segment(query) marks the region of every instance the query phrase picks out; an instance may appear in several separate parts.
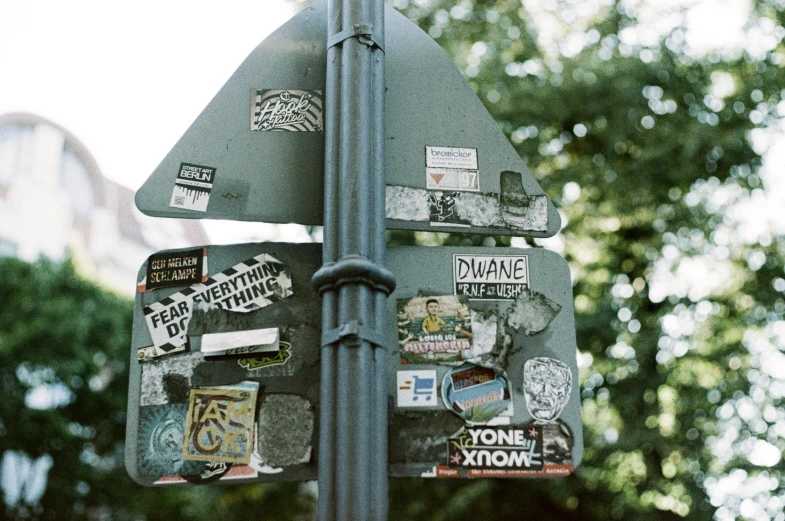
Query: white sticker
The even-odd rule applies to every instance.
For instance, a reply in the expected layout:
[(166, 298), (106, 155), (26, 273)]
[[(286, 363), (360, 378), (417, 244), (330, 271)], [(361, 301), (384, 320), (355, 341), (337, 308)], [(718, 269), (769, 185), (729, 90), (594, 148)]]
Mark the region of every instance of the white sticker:
[(204, 212), (206, 211), (215, 178), (216, 168), (209, 167), (185, 163), (181, 163), (180, 167), (170, 201), (170, 207), (180, 208), (190, 210)]
[(398, 407), (427, 407), (437, 405), (436, 380), (436, 370), (413, 370), (409, 371), (397, 371), (397, 393)]
[(250, 312), (292, 295), (292, 281), (287, 268), (272, 256), (265, 254), (261, 254), (210, 277), (206, 282), (195, 284), (158, 302), (152, 304), (144, 308), (143, 311), (154, 345), (167, 353), (186, 344), (188, 327), (195, 303), (211, 308), (217, 308), (238, 312)]
[(471, 300), (515, 300), (519, 294), (530, 286), (529, 276), (528, 255), (479, 255), (453, 254), (454, 291), (456, 295), (464, 296)]
[(479, 178), (477, 149), (468, 148), (436, 147), (426, 146), (426, 188), (430, 190), (463, 191), (480, 191)]
[(471, 148), (437, 147), (435, 146), (426, 146), (426, 167), (431, 168), (442, 168), (459, 169), (478, 170), (478, 160), (477, 149)]
[(202, 335), (201, 350), (206, 356), (245, 355), (279, 351), (279, 328), (264, 328), (251, 330), (206, 334)]

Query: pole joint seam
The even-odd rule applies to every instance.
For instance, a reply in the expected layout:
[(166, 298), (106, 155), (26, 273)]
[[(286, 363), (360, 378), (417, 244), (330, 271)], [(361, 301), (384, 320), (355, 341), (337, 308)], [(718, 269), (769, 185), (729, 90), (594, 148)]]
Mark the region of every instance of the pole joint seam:
[(374, 329), (366, 327), (355, 320), (353, 320), (343, 324), (336, 328), (324, 331), (322, 335), (322, 347), (326, 347), (342, 341), (347, 345), (354, 347), (358, 347), (362, 341), (366, 341), (370, 343), (375, 347), (385, 349), (385, 344), (384, 337)]
[(328, 38), (327, 49), (342, 43), (347, 39), (356, 37), (362, 43), (372, 48), (377, 47), (384, 53), (384, 49), (382, 43), (374, 36), (373, 29), (373, 25), (368, 23), (356, 23), (350, 28), (342, 31)]
[(390, 271), (360, 255), (349, 255), (336, 262), (327, 262), (312, 276), (312, 285), (320, 294), (350, 283), (358, 283), (366, 285), (387, 295), (392, 293), (396, 285), (394, 276)]

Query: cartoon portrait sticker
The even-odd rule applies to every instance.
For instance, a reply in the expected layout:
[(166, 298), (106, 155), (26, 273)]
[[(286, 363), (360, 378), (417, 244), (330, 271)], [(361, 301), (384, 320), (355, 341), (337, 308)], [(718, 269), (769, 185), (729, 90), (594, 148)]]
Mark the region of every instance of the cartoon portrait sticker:
[(529, 412), (535, 420), (546, 421), (554, 421), (559, 417), (570, 398), (572, 386), (572, 374), (569, 367), (561, 361), (553, 358), (543, 357), (537, 357), (527, 361), (524, 366), (523, 385), (526, 405)]
[(448, 296), (418, 297), (397, 300), (397, 312), (401, 364), (415, 363), (436, 364), (462, 361), (462, 351), (469, 350), (472, 346), (472, 319), (466, 298), (449, 294)]

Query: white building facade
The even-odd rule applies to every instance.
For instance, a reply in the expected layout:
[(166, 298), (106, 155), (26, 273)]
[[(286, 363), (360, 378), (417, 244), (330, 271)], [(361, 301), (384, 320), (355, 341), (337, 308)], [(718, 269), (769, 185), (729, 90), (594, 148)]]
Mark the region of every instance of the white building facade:
[(90, 152), (67, 130), (41, 117), (23, 113), (0, 114), (0, 255), (17, 257), (31, 262), (41, 256), (60, 261), (70, 254), (81, 273), (118, 292), (131, 295), (135, 288), (138, 269), (151, 253), (164, 249), (204, 245), (209, 241), (199, 221), (189, 220), (154, 218), (143, 215), (135, 208), (133, 191), (109, 180), (103, 176)]

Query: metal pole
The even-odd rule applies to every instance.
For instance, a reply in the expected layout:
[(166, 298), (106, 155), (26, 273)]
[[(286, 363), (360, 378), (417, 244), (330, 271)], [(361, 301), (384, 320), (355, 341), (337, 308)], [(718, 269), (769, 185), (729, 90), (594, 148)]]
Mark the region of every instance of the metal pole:
[(313, 277), (313, 284), (322, 295), (323, 315), (319, 469), (319, 517), (320, 521), (367, 520), (385, 521), (387, 517), (387, 417), (386, 360), (383, 335), (387, 296), (394, 290), (394, 277), (385, 267), (386, 250), (384, 212), (384, 0), (329, 0), (325, 118), (325, 218), (323, 266)]

